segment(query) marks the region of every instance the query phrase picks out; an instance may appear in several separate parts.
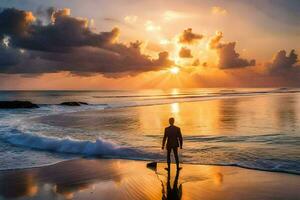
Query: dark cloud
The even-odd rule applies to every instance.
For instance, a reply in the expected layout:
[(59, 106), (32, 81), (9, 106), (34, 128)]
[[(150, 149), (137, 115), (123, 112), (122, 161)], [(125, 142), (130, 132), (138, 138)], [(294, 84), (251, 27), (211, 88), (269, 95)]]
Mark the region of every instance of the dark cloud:
[(0, 45), (0, 66), (2, 70), (4, 67), (18, 64), (20, 61), (21, 56), (21, 52), (15, 49), (14, 49), (7, 47), (2, 43)]
[(219, 41), (221, 40), (223, 36), (222, 32), (218, 32), (215, 36), (211, 38), (209, 43), (209, 47), (216, 50), (219, 58), (218, 67), (221, 69), (225, 69), (240, 68), (250, 66), (254, 66), (256, 63), (255, 59), (249, 60), (243, 58), (240, 58), (240, 55), (236, 52), (235, 48), (236, 42), (222, 43)]
[(234, 70), (220, 70), (219, 73), (201, 73), (195, 74), (191, 78), (200, 83), (200, 85), (204, 85), (207, 87), (300, 87), (300, 66), (298, 62), (298, 56), (295, 50), (293, 50), (287, 54), (286, 50), (281, 50), (275, 54), (271, 62), (267, 63), (264, 65), (259, 65), (249, 68), (242, 68)]
[(179, 52), (179, 56), (182, 58), (192, 58), (193, 57), (191, 53), (191, 50), (185, 47), (182, 47)]
[(296, 65), (298, 61), (298, 55), (297, 55), (295, 50), (291, 50), (291, 51), (288, 56), (286, 50), (282, 50), (275, 54), (271, 63), (267, 63), (266, 65), (268, 69), (268, 72), (272, 74), (280, 74), (296, 70), (299, 70), (299, 66)]
[(70, 17), (70, 9), (64, 9), (55, 11), (51, 14), (51, 23), (44, 26), (35, 24), (29, 27), (26, 35), (19, 37), (12, 37), (12, 45), (18, 47), (32, 50), (60, 52), (64, 52), (70, 50), (71, 47), (89, 46), (102, 47), (102, 49), (104, 45), (113, 43), (118, 37), (120, 32), (118, 28), (114, 28), (112, 31), (108, 32), (95, 33), (89, 28), (87, 19), (78, 18)]
[(192, 32), (192, 28), (187, 28), (189, 29), (184, 30), (182, 34), (179, 37), (179, 42), (183, 44), (192, 44), (203, 38), (203, 35), (194, 33)]
[(4, 37), (4, 35), (19, 36), (24, 35), (28, 29), (29, 25), (34, 21), (35, 21), (35, 17), (33, 16), (32, 12), (29, 12), (12, 8), (8, 8), (1, 11), (0, 12), (0, 39)]
[(151, 58), (141, 53), (141, 42), (137, 41), (127, 45), (117, 42), (120, 30), (115, 28), (108, 32), (94, 32), (89, 28), (88, 19), (71, 17), (69, 8), (60, 10), (50, 9), (46, 12), (49, 18), (49, 23), (44, 25), (34, 22), (35, 17), (30, 12), (14, 9), (4, 9), (0, 14), (0, 38), (9, 38), (9, 46), (4, 45), (3, 40), (1, 41), (0, 58), (7, 57), (6, 61), (0, 61), (0, 73), (22, 74), (27, 73), (37, 74), (54, 72), (67, 71), (72, 73), (84, 75), (92, 73), (128, 73), (133, 74), (139, 72), (158, 70), (173, 64), (168, 58), (168, 52), (161, 52), (156, 59)]

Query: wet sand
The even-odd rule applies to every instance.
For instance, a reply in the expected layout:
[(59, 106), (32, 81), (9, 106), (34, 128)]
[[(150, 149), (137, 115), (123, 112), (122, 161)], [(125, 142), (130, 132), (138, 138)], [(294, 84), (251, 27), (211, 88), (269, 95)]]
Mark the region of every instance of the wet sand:
[(164, 169), (165, 164), (160, 162), (155, 170), (146, 167), (147, 162), (143, 161), (137, 161), (106, 159), (77, 159), (43, 167), (20, 170), (0, 171), (0, 199), (85, 199), (103, 199), (107, 200), (120, 199), (124, 200), (129, 199), (194, 199), (219, 200), (240, 199), (249, 200), (258, 199), (271, 200), (280, 199), (291, 200), (300, 198), (300, 176), (296, 175), (245, 169), (237, 167), (198, 165), (183, 164), (183, 169), (177, 174), (173, 165), (170, 174)]

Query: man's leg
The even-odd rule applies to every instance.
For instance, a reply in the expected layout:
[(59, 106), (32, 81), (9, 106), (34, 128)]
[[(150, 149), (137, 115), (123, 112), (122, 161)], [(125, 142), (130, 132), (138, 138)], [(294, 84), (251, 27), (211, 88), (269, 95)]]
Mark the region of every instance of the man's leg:
[(177, 168), (179, 168), (179, 163), (178, 152), (178, 148), (176, 147), (174, 147), (173, 150), (176, 162)]
[(168, 148), (167, 151), (167, 159), (168, 169), (170, 169), (170, 165), (171, 159), (170, 158), (171, 148)]

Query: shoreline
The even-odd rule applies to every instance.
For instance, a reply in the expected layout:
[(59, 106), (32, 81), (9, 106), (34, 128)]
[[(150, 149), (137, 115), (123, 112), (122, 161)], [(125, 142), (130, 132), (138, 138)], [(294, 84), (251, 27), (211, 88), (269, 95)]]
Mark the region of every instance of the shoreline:
[(57, 198), (61, 197), (65, 199), (138, 199), (161, 199), (169, 194), (176, 187), (177, 193), (182, 195), (183, 199), (256, 199), (297, 199), (299, 196), (300, 179), (298, 175), (248, 169), (232, 166), (199, 165), (193, 164), (182, 164), (183, 169), (177, 174), (173, 164), (169, 175), (164, 169), (167, 163), (158, 163), (156, 170), (152, 169), (146, 167), (147, 161), (140, 161), (117, 159), (90, 159), (82, 158), (63, 161), (55, 164), (39, 167), (0, 171), (0, 197), (13, 199), (22, 197), (22, 199), (42, 199)]
[[(120, 160), (129, 161), (144, 162), (148, 163), (149, 162), (153, 162), (152, 160), (142, 159), (119, 158), (101, 157), (100, 158), (94, 157), (90, 156), (92, 157), (80, 157), (68, 159), (51, 163), (42, 165), (35, 166), (31, 166), (20, 168), (16, 168), (0, 169), (0, 173), (5, 172), (15, 171), (22, 170), (28, 170), (33, 169), (46, 167), (66, 162), (74, 161), (83, 159), (90, 160)], [(236, 164), (209, 164), (191, 163), (180, 163), (184, 165), (206, 166), (225, 167), (234, 167), (249, 170), (259, 171), (263, 172), (267, 172), (285, 174), (300, 176), (300, 173), (281, 170), (273, 170), (247, 167), (248, 166), (243, 166)], [(160, 161), (155, 161), (156, 163), (161, 164), (165, 163), (166, 162)]]

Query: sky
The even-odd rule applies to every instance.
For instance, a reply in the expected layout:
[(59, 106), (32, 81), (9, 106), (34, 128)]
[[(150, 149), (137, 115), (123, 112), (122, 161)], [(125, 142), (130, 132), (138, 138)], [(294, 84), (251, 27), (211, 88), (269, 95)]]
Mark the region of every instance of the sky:
[(116, 0), (112, 1), (98, 0), (42, 0), (0, 0), (0, 89), (11, 90), (16, 89), (33, 90), (60, 89), (64, 90), (107, 89), (181, 88), (200, 87), (300, 87), (300, 66), (298, 55), (300, 48), (300, 0), (230, 0), (205, 0), (201, 1), (193, 0), (180, 1), (174, 0), (159, 1), (155, 0)]

